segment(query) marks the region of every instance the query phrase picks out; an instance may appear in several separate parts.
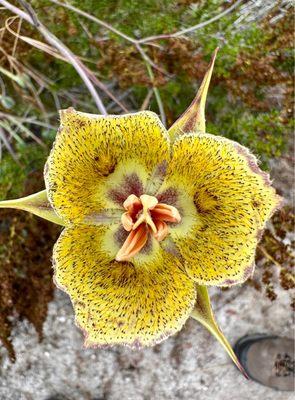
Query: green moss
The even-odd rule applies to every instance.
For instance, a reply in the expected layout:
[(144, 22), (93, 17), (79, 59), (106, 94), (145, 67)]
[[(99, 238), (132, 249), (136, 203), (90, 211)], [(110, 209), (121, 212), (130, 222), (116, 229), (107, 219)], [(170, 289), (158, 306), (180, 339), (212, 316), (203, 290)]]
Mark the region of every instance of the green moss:
[[(273, 110), (267, 113), (251, 113), (243, 108), (232, 105), (232, 107), (227, 107), (213, 117), (213, 120), (209, 120), (207, 124), (207, 131), (214, 134), (221, 135), (236, 141), (249, 148), (258, 156), (264, 169), (269, 169), (268, 161), (272, 158), (281, 156), (287, 145), (288, 137), (291, 127), (282, 123), (280, 114), (277, 110)], [(211, 115), (213, 114), (211, 109)]]
[(11, 158), (9, 154), (5, 154), (0, 163), (0, 200), (11, 198), (15, 198), (21, 195), (24, 189), (24, 184), (30, 173), (36, 170), (42, 170), (44, 166), (49, 150), (43, 148), (37, 144), (29, 143), (28, 144), (17, 147), (17, 152), (19, 157), (20, 165), (19, 165)]

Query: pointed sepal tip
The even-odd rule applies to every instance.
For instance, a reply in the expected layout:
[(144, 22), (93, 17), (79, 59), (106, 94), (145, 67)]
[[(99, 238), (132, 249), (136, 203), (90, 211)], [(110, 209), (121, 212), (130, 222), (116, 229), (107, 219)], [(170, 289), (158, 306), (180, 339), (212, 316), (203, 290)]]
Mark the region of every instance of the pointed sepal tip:
[(176, 121), (170, 128), (168, 132), (172, 140), (174, 140), (179, 136), (184, 133), (205, 133), (206, 129), (205, 124), (206, 121), (205, 116), (205, 108), (209, 85), (210, 83), (214, 66), (219, 47), (217, 47), (214, 51), (210, 61), (209, 65), (197, 94), (188, 108)]
[(224, 348), (234, 363), (246, 379), (250, 379), (237, 357), (232, 348), (230, 344), (218, 326), (213, 313), (207, 288), (206, 286), (197, 286), (197, 299), (195, 307), (191, 314), (191, 317), (201, 323), (220, 343)]
[(21, 198), (12, 200), (8, 200), (0, 201), (0, 208), (9, 208), (23, 210), (31, 213), (56, 224), (64, 226), (65, 224), (61, 218), (56, 214), (50, 203), (48, 199), (46, 189), (37, 193)]

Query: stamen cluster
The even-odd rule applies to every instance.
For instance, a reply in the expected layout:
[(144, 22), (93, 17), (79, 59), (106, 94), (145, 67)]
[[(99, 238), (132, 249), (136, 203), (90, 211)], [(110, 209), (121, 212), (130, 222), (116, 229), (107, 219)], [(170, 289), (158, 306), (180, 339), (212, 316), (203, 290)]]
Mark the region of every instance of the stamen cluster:
[(126, 211), (121, 218), (122, 225), (126, 231), (130, 232), (127, 238), (116, 256), (116, 261), (127, 261), (141, 250), (145, 245), (150, 234), (154, 236), (159, 242), (165, 239), (169, 232), (167, 223), (179, 223), (181, 219), (179, 212), (175, 207), (163, 203), (159, 203), (156, 197), (144, 194), (139, 197), (131, 193), (124, 202), (123, 205)]

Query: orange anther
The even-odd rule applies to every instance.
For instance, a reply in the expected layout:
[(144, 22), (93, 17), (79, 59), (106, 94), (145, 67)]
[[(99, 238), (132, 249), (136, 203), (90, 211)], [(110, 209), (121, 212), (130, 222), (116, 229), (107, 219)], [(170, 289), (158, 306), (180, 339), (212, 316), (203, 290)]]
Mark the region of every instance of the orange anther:
[(182, 220), (178, 211), (175, 207), (161, 203), (159, 203), (156, 197), (144, 194), (139, 198), (133, 194), (128, 196), (123, 205), (126, 211), (121, 218), (122, 225), (126, 231), (130, 232), (127, 238), (118, 252), (116, 256), (116, 261), (127, 261), (141, 250), (147, 242), (149, 233), (152, 233), (156, 240), (161, 241), (165, 239), (168, 234), (168, 226), (166, 222), (177, 223)]

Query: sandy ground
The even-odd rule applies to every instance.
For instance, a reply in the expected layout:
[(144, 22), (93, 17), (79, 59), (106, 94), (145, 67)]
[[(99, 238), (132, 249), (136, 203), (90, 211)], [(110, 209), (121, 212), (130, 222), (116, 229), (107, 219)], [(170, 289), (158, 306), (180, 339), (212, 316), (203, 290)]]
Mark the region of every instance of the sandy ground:
[[(74, 324), (72, 308), (68, 296), (57, 290), (55, 300), (50, 304), (49, 313), (44, 329), (45, 335), (43, 342), (39, 343), (33, 328), (27, 323), (19, 323), (14, 332), (14, 344), (17, 351), (17, 362), (11, 365), (4, 352), (0, 352), (0, 400), (44, 400), (58, 394), (57, 400), (171, 400), (175, 399), (192, 400), (228, 400), (233, 399), (250, 400), (287, 400), (295, 399), (291, 393), (278, 392), (247, 380), (238, 372), (218, 343), (195, 321), (190, 319), (180, 333), (153, 348), (137, 351), (132, 351), (126, 348), (114, 348), (107, 350), (84, 350), (82, 336)], [(262, 332), (292, 336), (292, 321), (288, 294), (284, 292), (280, 293), (279, 301), (272, 303), (261, 294), (250, 287), (236, 287), (226, 293), (215, 289), (211, 290), (214, 306), (218, 313), (218, 321), (231, 343), (247, 333)]]

